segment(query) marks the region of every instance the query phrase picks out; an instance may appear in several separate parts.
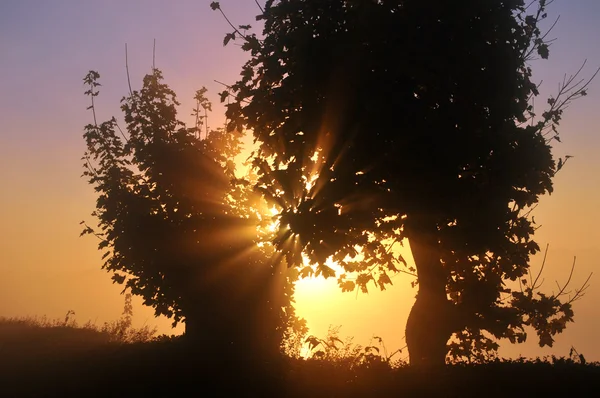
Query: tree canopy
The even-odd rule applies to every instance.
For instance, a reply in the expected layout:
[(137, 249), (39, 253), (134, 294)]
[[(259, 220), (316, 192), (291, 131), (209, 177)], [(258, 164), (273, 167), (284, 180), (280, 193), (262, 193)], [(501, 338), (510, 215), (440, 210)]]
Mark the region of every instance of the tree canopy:
[[(229, 129), (250, 129), (260, 146), (253, 163), (258, 173), (257, 189), (280, 210), (278, 234), (272, 242), (290, 266), (299, 267), (301, 274), (335, 275), (327, 260), (338, 262), (349, 274), (359, 274), (355, 281), (339, 275), (341, 289), (366, 288), (371, 281), (383, 290), (391, 281), (388, 273), (406, 269), (406, 261), (391, 248), (407, 238), (414, 256), (419, 292), (407, 324), (406, 339), (413, 363), (441, 363), (448, 352), (447, 342), (453, 334), (466, 345), (484, 350), (498, 348), (483, 332), (518, 343), (526, 339), (525, 325), (535, 328), (541, 345), (552, 345), (553, 336), (573, 320), (572, 298), (565, 297), (564, 289), (554, 294), (538, 294), (535, 282), (527, 280), (531, 256), (541, 250), (533, 238), (535, 227), (531, 214), (541, 195), (553, 192), (552, 179), (567, 159), (554, 159), (551, 143), (560, 141), (557, 129), (565, 106), (586, 93), (587, 82), (574, 77), (565, 81), (544, 112), (537, 116), (530, 100), (539, 94), (529, 61), (534, 57), (548, 58), (550, 48), (538, 24), (547, 17), (545, 0), (538, 1), (536, 9), (520, 0), (465, 2), (397, 0), (362, 1), (350, 0), (268, 0), (257, 19), (265, 21), (261, 39), (233, 26), (224, 43), (240, 37), (251, 57), (242, 69), (240, 80), (221, 95), (236, 98), (228, 107)], [(219, 2), (210, 6), (220, 10)]]
[[(309, 275), (337, 276), (342, 290), (368, 289), (370, 282), (385, 290), (393, 273), (406, 272), (415, 275), (418, 294), (407, 323), (406, 338), (412, 364), (442, 364), (448, 352), (456, 356), (484, 355), (499, 348), (493, 337), (522, 343), (527, 337), (525, 326), (534, 327), (541, 345), (549, 345), (573, 318), (572, 302), (580, 297), (586, 285), (569, 296), (565, 286), (550, 294), (539, 293), (538, 277), (530, 278), (530, 257), (541, 250), (533, 238), (536, 227), (531, 214), (541, 196), (553, 190), (552, 179), (568, 158), (556, 159), (552, 153), (563, 111), (573, 100), (585, 95), (590, 80), (579, 80), (579, 71), (563, 83), (539, 116), (531, 101), (540, 93), (532, 79), (531, 58), (549, 56), (548, 41), (538, 25), (546, 18), (546, 0), (538, 0), (536, 9), (520, 0), (465, 2), (398, 0), (268, 0), (257, 19), (265, 21), (262, 37), (247, 33), (250, 25), (233, 26), (223, 43), (241, 38), (250, 58), (242, 68), (240, 80), (221, 93), (221, 99), (234, 98), (227, 106), (228, 130), (209, 130), (205, 121), (211, 108), (204, 88), (196, 92), (195, 127), (189, 128), (177, 118), (178, 99), (155, 67), (140, 88), (121, 100), (126, 127), (122, 131), (115, 118), (98, 124), (94, 99), (98, 94), (99, 74), (91, 70), (85, 78), (94, 121), (85, 128), (85, 175), (98, 194), (96, 210), (100, 231), (85, 225), (84, 232), (98, 236), (106, 270), (157, 313), (186, 323), (186, 335), (216, 350), (249, 348), (251, 353), (281, 350), (282, 340), (306, 328), (293, 314), (293, 279)], [(240, 180), (234, 160), (240, 151), (240, 131), (251, 131), (259, 148), (253, 155), (253, 172)], [(411, 246), (414, 268), (394, 248), (405, 241)], [(277, 226), (272, 234), (271, 209), (275, 209)], [(330, 262), (338, 263), (345, 271), (337, 275)], [(220, 11), (218, 1), (210, 6)]]
[(240, 134), (227, 134), (222, 130), (207, 131), (202, 139), (202, 124), (207, 122), (198, 114), (211, 109), (203, 88), (196, 93), (196, 126), (188, 128), (177, 117), (178, 102), (174, 93), (163, 81), (162, 73), (154, 68), (144, 79), (142, 88), (123, 98), (121, 107), (126, 125), (124, 132), (114, 117), (102, 123), (97, 123), (94, 99), (99, 93), (99, 74), (91, 70), (84, 79), (91, 101), (94, 122), (86, 126), (84, 136), (87, 146), (84, 175), (99, 194), (94, 215), (99, 221), (99, 232), (86, 224), (82, 234), (91, 233), (100, 238), (99, 248), (104, 252), (104, 268), (113, 274), (113, 281), (124, 284), (126, 289), (143, 298), (143, 303), (154, 308), (156, 315), (163, 315), (186, 323), (186, 334), (210, 349), (221, 350), (232, 345), (236, 353), (255, 346), (263, 352), (281, 346), (283, 336), (304, 325), (295, 318), (291, 303), (294, 286), (287, 281), (293, 275), (269, 261), (269, 247), (259, 245), (265, 233), (264, 204), (248, 185), (237, 183), (234, 158), (240, 153)]

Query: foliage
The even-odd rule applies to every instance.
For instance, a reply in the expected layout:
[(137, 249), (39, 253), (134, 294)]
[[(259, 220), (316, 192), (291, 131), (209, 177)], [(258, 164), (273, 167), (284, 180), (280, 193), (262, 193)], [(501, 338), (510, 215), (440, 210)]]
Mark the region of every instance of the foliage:
[[(126, 128), (124, 133), (114, 117), (102, 123), (97, 123), (94, 99), (98, 94), (99, 74), (92, 70), (84, 77), (94, 121), (85, 128), (86, 152), (84, 156), (84, 175), (98, 194), (97, 206), (93, 214), (99, 221), (100, 232), (84, 223), (84, 234), (93, 234), (100, 239), (99, 249), (103, 251), (104, 269), (112, 273), (113, 282), (124, 284), (132, 294), (141, 296), (144, 304), (153, 307), (156, 315), (172, 317), (175, 324), (183, 320), (186, 324), (186, 335), (204, 343), (206, 348), (217, 352), (233, 343), (236, 350), (269, 344), (279, 344), (288, 324), (293, 325), (294, 316), (290, 304), (293, 287), (289, 285), (285, 271), (273, 265), (264, 249), (258, 247), (260, 237), (256, 230), (260, 216), (258, 208), (251, 209), (257, 202), (256, 197), (236, 175), (235, 158), (240, 152), (240, 134), (207, 129), (202, 138), (202, 126), (206, 126), (211, 105), (205, 96), (206, 88), (196, 92), (195, 127), (187, 128), (177, 117), (178, 102), (175, 93), (164, 83), (162, 73), (155, 69), (144, 79), (142, 88), (131, 92), (121, 102)], [(202, 108), (205, 112), (204, 118), (199, 115)], [(116, 330), (124, 325), (114, 324)]]
[[(181, 244), (193, 238), (185, 236), (198, 231), (191, 222), (200, 223), (223, 209), (211, 207), (207, 200), (225, 196), (227, 181), (217, 162), (224, 159), (207, 157), (207, 142), (200, 142), (176, 117), (177, 100), (174, 93), (163, 83), (160, 71), (154, 70), (153, 74), (145, 77), (143, 90), (135, 92), (121, 101), (130, 137), (121, 134), (115, 118), (97, 125), (93, 100), (97, 94), (99, 73), (90, 72), (83, 81), (91, 88), (85, 93), (93, 99), (90, 108), (94, 113), (94, 123), (86, 126), (85, 138), (88, 148), (85, 154), (84, 174), (99, 193), (97, 208), (93, 215), (99, 218), (101, 229), (99, 249), (104, 250), (105, 268), (114, 272), (113, 281), (125, 284), (134, 293), (142, 296), (146, 304), (155, 307), (157, 315), (173, 316), (178, 323), (182, 315), (177, 298), (181, 293), (167, 289), (157, 295), (155, 284), (168, 278), (166, 284), (181, 285), (183, 280), (169, 280), (176, 275), (165, 275), (165, 270), (174, 260), (174, 240)], [(184, 227), (186, 221), (190, 225), (182, 231), (184, 236), (174, 236), (169, 224)], [(83, 233), (96, 233), (87, 224)], [(155, 253), (146, 253), (143, 247), (151, 247)], [(187, 221), (194, 209), (196, 220)], [(192, 172), (197, 181), (190, 180)], [(194, 208), (203, 205), (199, 212)], [(128, 279), (126, 273), (133, 275)]]
[(467, 328), (466, 329), (456, 333), (455, 334), (448, 345), (448, 355), (453, 363), (458, 363), (479, 364), (488, 363), (498, 359), (497, 351), (499, 348), (499, 343), (482, 330), (474, 330)]
[[(306, 337), (309, 330), (305, 319), (297, 317), (295, 313), (295, 309), (293, 304), (286, 309), (289, 315), (288, 322), (288, 326), (284, 331), (282, 339), (282, 345), (281, 349), (282, 353), (291, 358), (299, 358), (301, 357), (303, 345)], [(288, 286), (290, 298), (291, 302), (294, 303), (293, 294), (294, 293), (293, 286), (293, 282), (298, 278), (296, 277), (290, 276)]]
[[(581, 289), (572, 297), (564, 297), (565, 289), (551, 295), (538, 293), (535, 283), (523, 286), (531, 257), (541, 249), (532, 238), (536, 228), (531, 213), (541, 195), (553, 192), (552, 179), (569, 157), (556, 160), (552, 154), (552, 141), (561, 142), (557, 131), (564, 110), (573, 100), (586, 95), (590, 80), (579, 80), (579, 71), (560, 85), (558, 93), (547, 100), (548, 108), (537, 116), (531, 102), (539, 93), (529, 62), (536, 56), (548, 59), (550, 43), (538, 26), (547, 17), (545, 0), (537, 1), (537, 10), (520, 0), (502, 0), (470, 3), (439, 1), (268, 0), (257, 20), (264, 20), (263, 38), (243, 32), (226, 17), (217, 1), (211, 7), (222, 12), (233, 30), (223, 42), (241, 39), (250, 59), (242, 68), (240, 79), (220, 96), (234, 98), (227, 111), (230, 129), (250, 128), (261, 147), (253, 162), (258, 174), (257, 188), (279, 211), (279, 231), (273, 242), (289, 266), (300, 268), (300, 275), (336, 275), (326, 262), (338, 262), (347, 272), (337, 278), (343, 291), (360, 288), (365, 292), (370, 281), (382, 290), (392, 282), (388, 274), (401, 271), (418, 274), (419, 293), (407, 327), (407, 342), (416, 360), (430, 356), (443, 361), (447, 341), (454, 332), (465, 348), (474, 344), (484, 351), (498, 347), (481, 332), (520, 343), (526, 339), (525, 325), (535, 328), (541, 345), (552, 345), (554, 336), (573, 320), (572, 300), (581, 296)], [(416, 265), (411, 268), (392, 248), (408, 238)]]
[(105, 322), (100, 329), (101, 332), (106, 333), (111, 337), (109, 341), (113, 341), (127, 343), (138, 343), (147, 342), (153, 339), (157, 331), (156, 327), (152, 328), (145, 326), (138, 328), (132, 328), (133, 314), (132, 295), (128, 292), (125, 296), (125, 301), (123, 313), (121, 318), (115, 321), (109, 322)]
[(365, 346), (353, 343), (353, 338), (349, 337), (343, 340), (339, 337), (340, 326), (334, 327), (330, 326), (326, 338), (320, 338), (311, 335), (307, 337), (306, 341), (309, 354), (307, 355), (308, 361), (324, 361), (332, 363), (335, 366), (346, 368), (350, 370), (359, 367), (376, 367), (376, 366), (397, 368), (404, 363), (401, 361), (392, 361), (392, 357), (402, 350), (399, 350), (389, 355), (381, 337), (374, 336), (369, 345)]

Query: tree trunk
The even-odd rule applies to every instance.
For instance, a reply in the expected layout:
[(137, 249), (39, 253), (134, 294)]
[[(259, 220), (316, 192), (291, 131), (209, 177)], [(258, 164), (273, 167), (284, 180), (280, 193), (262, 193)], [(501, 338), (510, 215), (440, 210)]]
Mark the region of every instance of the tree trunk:
[(276, 329), (281, 326), (279, 312), (282, 302), (283, 289), (281, 285), (286, 280), (273, 274), (266, 264), (258, 264), (266, 267), (250, 276), (244, 267), (216, 283), (202, 285), (195, 283), (188, 289), (186, 311), (185, 338), (208, 354), (217, 357), (226, 356), (240, 358), (269, 359), (278, 353), (280, 340)]
[(225, 311), (215, 311), (206, 304), (203, 305), (199, 304), (195, 308), (186, 311), (185, 328), (184, 336), (187, 342), (191, 345), (205, 353), (206, 357), (217, 359), (228, 351), (228, 346), (232, 344), (235, 337), (237, 337), (232, 335), (232, 327), (229, 320), (224, 318)]
[(418, 276), (418, 289), (417, 297), (408, 318), (406, 328), (406, 339), (411, 365), (422, 367), (441, 366), (445, 364), (445, 358), (447, 354), (447, 343), (455, 329), (454, 325), (455, 321), (454, 306), (447, 298), (446, 289), (446, 276), (441, 262), (435, 224), (419, 225), (416, 229), (414, 222), (411, 227), (407, 228), (407, 234), (415, 262)]

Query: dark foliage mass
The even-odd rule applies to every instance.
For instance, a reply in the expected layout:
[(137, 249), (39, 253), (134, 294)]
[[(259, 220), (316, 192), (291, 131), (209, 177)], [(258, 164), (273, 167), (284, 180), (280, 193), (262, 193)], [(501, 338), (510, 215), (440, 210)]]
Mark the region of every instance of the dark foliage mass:
[[(125, 344), (88, 342), (87, 346), (77, 352), (56, 352), (51, 356), (40, 357), (35, 351), (28, 351), (0, 356), (0, 397), (120, 397), (145, 396), (156, 397), (189, 396), (284, 397), (424, 397), (428, 396), (443, 397), (536, 397), (585, 397), (594, 396), (600, 386), (600, 367), (598, 363), (584, 364), (578, 357), (538, 360), (497, 361), (483, 365), (469, 366), (449, 366), (430, 372), (407, 366), (392, 368), (379, 362), (371, 362), (353, 368), (340, 361), (287, 359), (273, 363), (232, 361), (223, 357), (207, 357), (197, 346), (191, 347), (183, 340), (178, 338), (146, 343)], [(1, 342), (13, 345), (23, 339), (17, 336), (8, 337), (4, 335)], [(18, 356), (18, 366), (13, 365)]]
[(93, 234), (100, 239), (99, 249), (103, 251), (104, 268), (113, 274), (113, 281), (125, 284), (125, 289), (143, 298), (144, 304), (154, 308), (156, 314), (174, 318), (174, 323), (185, 320), (187, 336), (214, 354), (234, 351), (240, 354), (244, 350), (276, 353), (281, 347), (283, 338), (304, 325), (294, 317), (291, 301), (294, 286), (287, 281), (293, 275), (269, 260), (268, 247), (259, 247), (261, 236), (260, 202), (246, 184), (236, 183), (234, 159), (240, 152), (240, 134), (227, 134), (219, 130), (202, 133), (200, 112), (210, 110), (210, 104), (204, 96), (205, 89), (197, 91), (196, 126), (188, 129), (177, 117), (177, 100), (175, 94), (162, 80), (161, 72), (156, 69), (144, 78), (143, 87), (121, 100), (126, 127), (122, 130), (114, 117), (103, 123), (97, 123), (94, 101), (99, 92), (98, 72), (90, 71), (84, 80), (89, 89), (94, 122), (86, 126), (84, 137), (88, 146), (84, 158), (85, 175), (98, 194), (96, 209), (93, 214), (99, 221), (99, 232), (86, 224), (82, 234)]
[[(280, 210), (280, 231), (272, 242), (290, 266), (299, 267), (301, 275), (335, 276), (326, 260), (338, 261), (347, 273), (338, 276), (341, 290), (366, 289), (370, 282), (383, 289), (392, 282), (388, 274), (402, 271), (416, 274), (419, 291), (406, 328), (407, 342), (413, 364), (443, 364), (451, 335), (459, 341), (452, 352), (458, 356), (494, 351), (498, 346), (494, 339), (505, 338), (513, 343), (526, 341), (526, 325), (535, 328), (541, 346), (552, 345), (554, 336), (573, 320), (572, 302), (581, 292), (567, 298), (564, 288), (554, 293), (539, 293), (536, 281), (528, 278), (531, 256), (541, 250), (532, 237), (536, 228), (531, 213), (541, 195), (553, 192), (552, 179), (567, 159), (554, 159), (551, 144), (560, 141), (557, 129), (564, 109), (573, 99), (586, 95), (587, 82), (571, 77), (547, 103), (547, 109), (536, 116), (531, 100), (539, 94), (529, 62), (534, 57), (548, 58), (548, 44), (538, 25), (547, 17), (545, 0), (526, 5), (523, 0), (503, 0), (468, 2), (434, 1), (268, 0), (257, 19), (264, 21), (262, 39), (233, 26), (224, 43), (240, 38), (251, 59), (243, 67), (240, 80), (221, 95), (236, 100), (227, 106), (231, 129), (250, 128), (261, 147), (253, 162), (259, 174), (257, 189)], [(407, 238), (416, 264), (407, 270), (405, 260), (392, 251), (393, 246)], [(220, 11), (220, 4), (214, 1), (212, 8)], [(301, 252), (311, 260), (305, 264)]]

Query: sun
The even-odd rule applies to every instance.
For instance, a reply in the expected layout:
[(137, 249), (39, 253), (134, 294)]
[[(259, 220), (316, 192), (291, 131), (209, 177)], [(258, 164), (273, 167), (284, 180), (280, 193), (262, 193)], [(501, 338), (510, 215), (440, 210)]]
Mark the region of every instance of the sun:
[(269, 215), (270, 214), (273, 221), (267, 226), (267, 230), (272, 233), (274, 233), (279, 227), (279, 221), (277, 217), (278, 216), (279, 212), (276, 207), (271, 207), (268, 211)]
[[(303, 297), (311, 295), (313, 299), (317, 298), (325, 300), (341, 293), (337, 285), (337, 279), (334, 277), (326, 278), (319, 276), (307, 276), (309, 277), (299, 278), (295, 283), (295, 288), (298, 296)], [(273, 206), (263, 211), (261, 218), (271, 219), (270, 223), (268, 223), (265, 229), (271, 234), (275, 234), (280, 227), (280, 211), (277, 207)], [(325, 265), (329, 267), (335, 271), (336, 276), (346, 273), (341, 265), (330, 258), (326, 260)], [(307, 192), (314, 186), (317, 176), (314, 175), (305, 179)], [(311, 266), (308, 256), (303, 253), (301, 255), (303, 260), (302, 267)], [(265, 245), (265, 242), (259, 242), (258, 245), (262, 247)]]
[[(332, 270), (334, 274), (326, 278), (322, 276), (311, 276), (299, 277), (294, 283), (293, 306), (295, 310), (295, 315), (307, 322), (308, 334), (324, 338), (331, 326), (343, 326), (343, 336), (354, 336), (360, 344), (368, 344), (373, 334), (384, 335), (386, 330), (395, 330), (404, 323), (397, 318), (405, 319), (414, 301), (414, 292), (410, 287), (415, 278), (399, 273), (391, 276), (394, 281), (393, 286), (388, 285), (385, 294), (371, 282), (367, 293), (359, 287), (358, 274), (349, 272), (329, 257), (324, 264)], [(333, 143), (325, 137), (317, 145), (321, 149), (305, 160), (300, 179), (295, 179), (296, 185), (293, 199), (283, 193), (283, 187), (276, 184), (260, 187), (264, 194), (259, 194), (245, 210), (257, 216), (260, 223), (249, 232), (256, 238), (255, 250), (260, 250), (275, 260), (278, 254), (274, 239), (278, 233), (287, 232), (281, 216), (293, 210), (303, 198), (309, 200), (319, 197), (327, 183), (328, 172), (323, 173), (322, 167), (334, 168), (342, 155), (338, 155), (334, 162), (324, 162)], [(299, 237), (292, 233), (292, 229), (287, 228), (288, 244), (287, 249), (296, 251), (301, 260), (294, 266), (298, 270), (309, 268), (316, 270), (317, 265), (311, 262), (302, 249)], [(388, 336), (386, 340), (390, 347), (401, 348), (404, 344), (401, 330)], [(401, 243), (396, 245), (390, 245), (389, 250), (394, 253), (398, 252), (410, 262), (412, 258), (410, 250)], [(259, 180), (254, 170), (246, 166), (242, 174), (252, 187)], [(341, 282), (355, 282), (354, 290), (343, 292)], [(355, 205), (351, 200), (342, 206), (350, 208)], [(290, 265), (282, 260), (277, 266), (286, 267)], [(361, 254), (352, 261), (360, 262)], [(251, 142), (246, 148), (255, 148)], [(251, 152), (247, 152), (245, 159), (251, 156)], [(269, 193), (274, 196), (268, 200)]]

